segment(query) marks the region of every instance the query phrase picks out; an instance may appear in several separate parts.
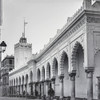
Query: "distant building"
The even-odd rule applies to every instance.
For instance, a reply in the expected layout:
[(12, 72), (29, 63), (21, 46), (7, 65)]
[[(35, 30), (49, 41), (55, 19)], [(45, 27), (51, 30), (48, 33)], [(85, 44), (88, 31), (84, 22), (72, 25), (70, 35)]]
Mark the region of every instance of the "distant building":
[(1, 65), (1, 73), (2, 87), (2, 96), (8, 96), (9, 95), (9, 91), (8, 93), (9, 89), (9, 70), (10, 72), (13, 68), (14, 70), (14, 56), (7, 56), (2, 60)]

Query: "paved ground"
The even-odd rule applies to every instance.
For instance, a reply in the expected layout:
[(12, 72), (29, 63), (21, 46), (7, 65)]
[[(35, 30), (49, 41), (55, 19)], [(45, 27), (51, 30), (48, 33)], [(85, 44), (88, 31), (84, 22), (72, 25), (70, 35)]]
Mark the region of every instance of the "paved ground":
[(32, 99), (22, 98), (10, 97), (0, 97), (0, 100), (42, 100), (40, 99)]

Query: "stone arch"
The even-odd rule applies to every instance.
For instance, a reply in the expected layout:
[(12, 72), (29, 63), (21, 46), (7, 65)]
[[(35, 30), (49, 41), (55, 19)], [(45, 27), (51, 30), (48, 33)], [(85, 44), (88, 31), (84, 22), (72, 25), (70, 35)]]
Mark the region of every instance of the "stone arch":
[(46, 68), (46, 73), (47, 79), (50, 79), (51, 77), (51, 67), (49, 62), (48, 61)]
[(26, 74), (25, 79), (27, 85), (28, 83), (28, 74)]
[(23, 74), (22, 77), (22, 83), (24, 86), (25, 81), (24, 83), (25, 80)]
[[(64, 75), (64, 63), (66, 57), (67, 61), (68, 63), (68, 55), (64, 50), (61, 55), (60, 63), (60, 67), (61, 75)], [(69, 68), (68, 67), (68, 69), (69, 69)]]
[[(64, 84), (64, 88), (65, 86), (64, 91), (64, 96), (71, 96), (71, 93), (70, 95), (71, 91), (70, 92), (71, 88), (71, 84), (69, 78), (69, 71), (68, 73), (69, 67), (69, 63), (68, 54), (64, 51), (62, 51), (60, 61), (60, 66), (61, 76), (64, 76), (63, 82)], [(67, 91), (66, 92), (66, 90), (67, 90)]]
[(33, 82), (33, 73), (34, 72), (30, 71), (30, 82)]
[(83, 87), (87, 87), (87, 83), (86, 74), (84, 68), (84, 49), (81, 43), (77, 41), (75, 44), (72, 52), (71, 61), (72, 66), (71, 66), (74, 71), (76, 71), (76, 79), (75, 77), (76, 81), (76, 96), (79, 97), (86, 98), (87, 96), (86, 91), (87, 93), (87, 89)]
[(18, 85), (18, 78), (16, 78), (16, 85)]
[[(56, 73), (57, 72), (58, 75), (58, 61), (57, 61), (57, 58), (54, 57), (54, 59), (53, 59), (53, 64), (52, 64), (52, 73), (53, 73), (53, 77), (55, 77)], [(57, 67), (57, 68), (56, 67)], [(57, 70), (56, 70), (57, 69)]]
[(19, 77), (19, 85), (21, 85), (21, 77)]
[(14, 80), (14, 87), (16, 83), (15, 80), (14, 78)]
[(84, 53), (84, 49), (81, 43), (77, 41), (74, 46), (73, 50), (72, 51), (71, 61), (73, 69), (76, 70), (76, 58), (77, 52), (79, 48), (80, 47)]
[(57, 58), (54, 57), (53, 62), (52, 69), (53, 77), (55, 80), (55, 84), (56, 84), (58, 85), (55, 85), (54, 90), (55, 88), (55, 96), (59, 96), (60, 95), (60, 91), (57, 90), (60, 88), (59, 80), (58, 71), (58, 63)]
[(12, 86), (14, 86), (13, 82), (13, 78), (12, 81)]
[(40, 81), (41, 77), (41, 73), (39, 67), (37, 70), (37, 80)]
[(45, 69), (43, 65), (42, 70), (42, 79), (44, 82), (45, 78)]

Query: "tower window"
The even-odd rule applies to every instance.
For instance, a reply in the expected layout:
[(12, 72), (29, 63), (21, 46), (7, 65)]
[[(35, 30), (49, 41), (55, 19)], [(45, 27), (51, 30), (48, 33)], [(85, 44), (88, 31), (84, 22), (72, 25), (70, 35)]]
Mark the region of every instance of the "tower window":
[(9, 60), (9, 64), (12, 64), (12, 60)]

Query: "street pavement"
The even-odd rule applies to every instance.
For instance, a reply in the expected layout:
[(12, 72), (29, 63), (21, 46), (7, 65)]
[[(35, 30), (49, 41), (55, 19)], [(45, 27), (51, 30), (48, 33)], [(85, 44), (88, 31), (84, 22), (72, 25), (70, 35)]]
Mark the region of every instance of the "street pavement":
[(0, 100), (42, 100), (40, 99), (29, 99), (25, 98), (13, 97), (0, 97)]

